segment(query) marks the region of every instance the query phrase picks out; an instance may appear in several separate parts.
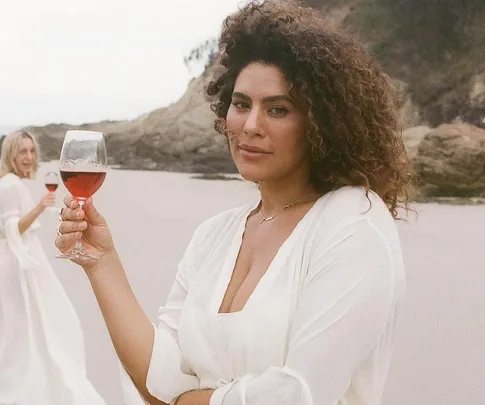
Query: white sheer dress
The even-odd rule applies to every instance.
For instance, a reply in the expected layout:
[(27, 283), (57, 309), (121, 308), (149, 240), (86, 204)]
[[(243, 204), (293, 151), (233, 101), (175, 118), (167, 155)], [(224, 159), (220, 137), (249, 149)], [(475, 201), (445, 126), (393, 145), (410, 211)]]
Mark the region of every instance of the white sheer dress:
[(0, 179), (0, 405), (105, 405), (104, 401), (87, 379), (86, 375), (84, 342), (80, 323), (72, 305), (55, 275), (42, 247), (37, 234), (38, 222), (34, 222), (22, 236), (19, 232), (18, 223), (34, 206), (29, 190), (21, 179), (13, 174), (7, 174)]

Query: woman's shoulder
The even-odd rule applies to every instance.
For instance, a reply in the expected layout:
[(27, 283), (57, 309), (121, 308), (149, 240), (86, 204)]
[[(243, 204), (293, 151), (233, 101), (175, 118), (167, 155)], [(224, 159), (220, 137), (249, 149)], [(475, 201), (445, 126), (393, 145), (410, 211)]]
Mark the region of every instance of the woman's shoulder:
[(356, 186), (345, 186), (330, 192), (325, 196), (321, 198), (327, 197), (326, 206), (326, 210), (331, 210), (335, 213), (342, 212), (346, 214), (352, 214), (357, 216), (365, 214), (374, 213), (387, 216), (391, 216), (389, 210), (379, 195), (371, 190), (366, 190), (365, 188)]
[(394, 219), (386, 205), (379, 195), (371, 190), (367, 190), (363, 187), (351, 186), (346, 186), (330, 192), (323, 196), (317, 203), (317, 219), (315, 222), (319, 224), (320, 232), (329, 233), (337, 229), (357, 223), (357, 222), (368, 223), (387, 232), (394, 232), (396, 227)]
[(356, 252), (372, 257), (384, 252), (391, 257), (396, 267), (402, 269), (402, 252), (400, 238), (396, 222), (385, 203), (378, 194), (372, 191), (367, 191), (361, 187), (343, 187), (328, 194), (320, 199), (316, 217), (312, 222), (309, 234), (311, 238), (307, 244), (307, 252), (318, 261), (321, 256), (327, 254), (333, 247), (344, 246), (346, 250), (339, 253), (352, 255)]
[(14, 187), (18, 187), (18, 185), (22, 183), (19, 177), (13, 173), (8, 173), (0, 177), (0, 188), (4, 189)]

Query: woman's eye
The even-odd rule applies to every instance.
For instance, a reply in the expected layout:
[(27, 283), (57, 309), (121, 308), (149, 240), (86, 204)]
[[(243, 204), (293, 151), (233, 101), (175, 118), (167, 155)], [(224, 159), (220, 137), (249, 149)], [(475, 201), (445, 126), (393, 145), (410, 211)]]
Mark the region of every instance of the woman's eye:
[(287, 114), (288, 112), (288, 110), (286, 108), (278, 106), (274, 107), (273, 107), (269, 110), (272, 115), (279, 116), (283, 116)]
[(236, 109), (240, 110), (249, 108), (249, 105), (246, 103), (239, 101), (233, 101), (232, 103), (236, 108)]

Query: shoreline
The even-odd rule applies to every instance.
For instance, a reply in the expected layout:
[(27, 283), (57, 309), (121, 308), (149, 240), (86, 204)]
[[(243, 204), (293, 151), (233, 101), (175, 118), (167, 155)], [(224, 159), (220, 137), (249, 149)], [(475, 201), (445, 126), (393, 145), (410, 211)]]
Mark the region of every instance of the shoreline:
[[(211, 173), (197, 172), (185, 172), (158, 170), (151, 170), (126, 168), (120, 165), (109, 165), (109, 170), (131, 173), (155, 173), (181, 175), (187, 176), (190, 179), (196, 180), (217, 181), (245, 181), (238, 172), (233, 173), (215, 172)], [(470, 197), (448, 196), (417, 196), (412, 203), (419, 204), (434, 204), (454, 206), (470, 206), (485, 205), (485, 197)], [(59, 165), (57, 160), (41, 161), (42, 165)]]

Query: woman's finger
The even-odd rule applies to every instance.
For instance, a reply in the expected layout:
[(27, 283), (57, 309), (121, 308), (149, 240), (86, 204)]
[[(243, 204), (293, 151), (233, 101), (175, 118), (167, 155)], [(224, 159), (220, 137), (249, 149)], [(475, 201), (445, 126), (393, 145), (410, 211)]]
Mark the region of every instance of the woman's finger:
[(84, 211), (80, 208), (74, 208), (76, 209), (68, 208), (67, 207), (62, 209), (61, 218), (65, 221), (78, 221), (84, 218)]
[(102, 215), (96, 209), (93, 204), (93, 199), (89, 198), (84, 205), (83, 210), (86, 219), (90, 224), (100, 226), (105, 226), (106, 222)]
[(60, 235), (71, 234), (71, 233), (80, 232), (84, 231), (87, 227), (87, 223), (84, 221), (77, 222), (73, 221), (61, 221), (58, 227), (58, 231)]
[(58, 249), (62, 252), (66, 250), (72, 246), (75, 242), (81, 238), (82, 234), (81, 232), (74, 232), (76, 233), (71, 233), (60, 235), (57, 236), (55, 240), (55, 244)]
[(74, 198), (70, 195), (66, 195), (63, 200), (66, 207), (70, 208), (71, 207), (74, 200)]

